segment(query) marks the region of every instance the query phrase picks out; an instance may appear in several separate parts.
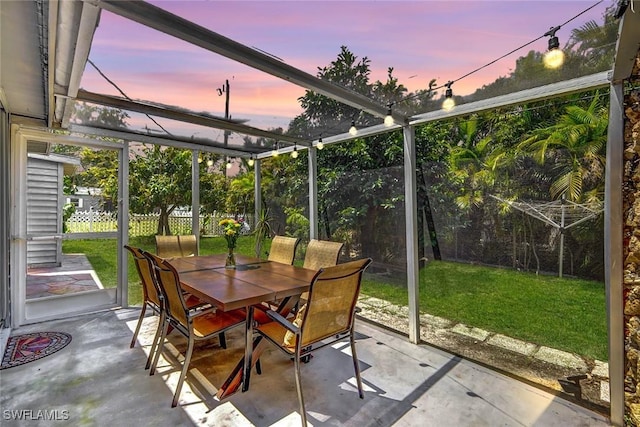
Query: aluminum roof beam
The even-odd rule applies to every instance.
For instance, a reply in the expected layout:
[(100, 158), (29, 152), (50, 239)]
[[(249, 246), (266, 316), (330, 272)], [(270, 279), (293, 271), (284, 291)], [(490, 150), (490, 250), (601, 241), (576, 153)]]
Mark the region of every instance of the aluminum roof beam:
[[(388, 108), (363, 95), (321, 79), (289, 65), (257, 50), (244, 45), (148, 3), (140, 0), (125, 1), (117, 0), (85, 0), (103, 9), (182, 40), (287, 81), (318, 93), (383, 119), (387, 114)], [(392, 112), (395, 122), (404, 123), (407, 117)]]
[[(634, 8), (628, 8), (620, 24), (619, 35), (617, 42), (615, 62), (613, 67), (614, 73), (612, 77), (612, 82), (617, 83), (629, 77), (636, 59), (640, 46), (640, 14), (631, 10)], [(636, 9), (639, 2), (635, 1)]]
[[(433, 121), (457, 117), (498, 108), (529, 103), (564, 95), (605, 87), (610, 84), (610, 70), (600, 73), (530, 89), (492, 98), (459, 105), (449, 111), (437, 110), (413, 116), (409, 120), (410, 126), (416, 126)], [(353, 139), (367, 137), (397, 130), (403, 127), (395, 123), (390, 127), (379, 125), (358, 129), (357, 135), (353, 136), (348, 133), (344, 133), (323, 138), (324, 145), (339, 143)], [(292, 146), (279, 150), (280, 154), (292, 151)], [(258, 156), (261, 158), (270, 156), (270, 153)]]
[(72, 124), (68, 130), (75, 133), (82, 133), (88, 136), (94, 136), (105, 137), (143, 143), (168, 146), (181, 149), (194, 150), (205, 152), (209, 152), (234, 157), (239, 157), (248, 158), (251, 154), (250, 152), (223, 147), (223, 143), (209, 142), (201, 139), (193, 141), (167, 136), (148, 135), (141, 133), (106, 128), (102, 128), (74, 125)]
[(609, 86), (610, 82), (610, 71), (607, 71), (599, 73), (521, 91), (456, 106), (451, 111), (439, 110), (413, 116), (410, 120), (410, 125), (414, 126), (438, 120), (447, 119), (467, 115), (478, 112), (539, 101), (559, 96), (566, 95)]
[(100, 15), (100, 9), (93, 5), (65, 0), (49, 2), (49, 33), (48, 50), (49, 54), (48, 71), (49, 75), (48, 82), (49, 127), (66, 127), (73, 110), (73, 103), (68, 102), (68, 97), (75, 97), (78, 90)]
[(310, 142), (300, 138), (293, 137), (289, 135), (275, 133), (242, 124), (237, 121), (197, 114), (186, 110), (182, 111), (165, 108), (155, 105), (138, 101), (134, 101), (118, 97), (90, 92), (80, 89), (77, 94), (76, 100), (137, 112), (208, 127), (236, 132), (247, 135), (269, 138), (282, 142), (286, 142), (303, 146), (311, 146)]

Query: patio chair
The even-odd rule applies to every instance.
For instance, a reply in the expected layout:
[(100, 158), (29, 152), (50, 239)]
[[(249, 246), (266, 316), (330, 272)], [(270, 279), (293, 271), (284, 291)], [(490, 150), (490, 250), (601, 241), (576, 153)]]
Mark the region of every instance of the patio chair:
[(246, 314), (245, 309), (239, 309), (226, 312), (216, 311), (199, 311), (189, 310), (186, 304), (180, 283), (179, 275), (170, 262), (147, 252), (142, 253), (152, 261), (155, 271), (157, 282), (165, 303), (166, 314), (162, 331), (155, 354), (151, 369), (151, 375), (155, 372), (162, 346), (170, 327), (184, 335), (188, 341), (186, 352), (181, 372), (172, 401), (172, 408), (177, 405), (181, 389), (187, 373), (194, 347), (196, 341), (202, 341), (218, 336), (222, 344), (224, 331), (234, 327), (245, 324)]
[(302, 390), (300, 365), (301, 359), (311, 352), (349, 337), (358, 390), (360, 398), (364, 398), (358, 361), (356, 353), (354, 331), (355, 308), (360, 289), (362, 274), (371, 262), (369, 258), (336, 265), (319, 270), (311, 282), (308, 301), (297, 313), (296, 318), (291, 322), (276, 312), (271, 310), (266, 313), (275, 321), (260, 325), (255, 329), (258, 333), (294, 359), (296, 386), (303, 426), (306, 426), (306, 415)]
[[(292, 265), (294, 260), (297, 247), (301, 239), (292, 237), (280, 236), (275, 236), (272, 241), (269, 253), (268, 260), (274, 262), (290, 265)], [(263, 312), (269, 309), (275, 309), (278, 305), (278, 301), (269, 301), (253, 306)], [(270, 319), (260, 312), (255, 312), (254, 317), (255, 320), (260, 323), (270, 321)]]
[[(303, 267), (308, 269), (317, 270), (323, 268), (337, 265), (340, 253), (344, 245), (344, 243), (311, 239), (307, 247), (304, 260)], [(308, 293), (306, 292), (300, 296), (301, 301), (308, 299)]]
[[(126, 245), (124, 246), (132, 255), (141, 281), (143, 297), (142, 306), (139, 318), (130, 344), (130, 348), (134, 347), (143, 320), (145, 316), (147, 307), (151, 308), (160, 318), (156, 335), (157, 337), (160, 326), (164, 321), (164, 314), (162, 298), (157, 289), (154, 283), (153, 276), (153, 268), (149, 259), (144, 256), (141, 249)], [(153, 356), (154, 345), (152, 345), (145, 367), (145, 369), (149, 369)]]
[(326, 241), (322, 240), (311, 239), (307, 247), (303, 265), (304, 268), (316, 270), (331, 266), (335, 266), (338, 262), (339, 256), (344, 244), (339, 242)]
[[(157, 341), (160, 335), (162, 326), (164, 322), (165, 313), (162, 296), (158, 289), (155, 279), (153, 265), (150, 259), (144, 255), (143, 250), (129, 245), (123, 246), (131, 253), (141, 282), (143, 297), (141, 312), (130, 344), (130, 348), (134, 347), (138, 335), (148, 306), (159, 316), (158, 326), (154, 337), (146, 364), (144, 369), (149, 369), (157, 345)], [(197, 309), (204, 310), (212, 306), (192, 295), (186, 294), (184, 296), (186, 305), (190, 309)]]
[(272, 242), (268, 258), (269, 261), (277, 262), (285, 264), (292, 265), (294, 260), (297, 247), (300, 241), (299, 238), (280, 236), (275, 236), (272, 241)]
[(156, 245), (156, 253), (158, 257), (165, 258), (182, 257), (198, 255), (197, 240), (195, 235), (172, 235), (168, 236), (162, 235), (155, 235)]

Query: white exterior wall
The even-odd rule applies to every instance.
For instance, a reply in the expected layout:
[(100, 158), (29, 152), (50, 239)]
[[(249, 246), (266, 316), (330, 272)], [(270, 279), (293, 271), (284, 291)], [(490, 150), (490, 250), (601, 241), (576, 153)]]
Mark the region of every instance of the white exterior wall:
[(62, 235), (61, 220), (62, 209), (60, 203), (62, 192), (63, 167), (61, 163), (39, 159), (29, 158), (27, 165), (27, 233), (29, 240), (27, 244), (27, 266), (59, 266), (62, 260), (61, 247), (61, 239), (54, 237)]

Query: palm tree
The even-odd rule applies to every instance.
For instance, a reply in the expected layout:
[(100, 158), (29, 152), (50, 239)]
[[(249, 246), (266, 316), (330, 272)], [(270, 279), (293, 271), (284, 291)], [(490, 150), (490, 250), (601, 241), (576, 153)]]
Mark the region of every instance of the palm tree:
[(541, 164), (551, 161), (554, 165), (551, 170), (552, 178), (550, 189), (551, 196), (556, 199), (564, 195), (571, 201), (580, 202), (587, 190), (600, 189), (604, 172), (604, 168), (606, 159), (604, 154), (607, 136), (608, 114), (607, 108), (600, 103), (601, 97), (597, 92), (589, 106), (585, 109), (577, 105), (568, 106), (565, 113), (551, 126), (535, 130), (532, 134), (519, 145), (519, 149), (530, 154)]
[(571, 36), (565, 48), (566, 51), (575, 52), (574, 64), (580, 67), (581, 74), (588, 72), (596, 72), (610, 69), (615, 53), (615, 47), (618, 34), (618, 21), (614, 16), (617, 8), (617, 4), (608, 8), (603, 16), (604, 22), (600, 26), (596, 21), (592, 20), (585, 23), (580, 27), (576, 28), (571, 31)]

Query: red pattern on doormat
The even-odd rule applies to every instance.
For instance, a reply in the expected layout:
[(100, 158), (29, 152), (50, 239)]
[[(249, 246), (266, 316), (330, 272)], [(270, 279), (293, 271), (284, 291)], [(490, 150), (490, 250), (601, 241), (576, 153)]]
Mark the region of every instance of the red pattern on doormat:
[(0, 368), (5, 369), (24, 364), (44, 357), (54, 353), (62, 349), (70, 343), (72, 338), (69, 334), (62, 332), (38, 332), (36, 333), (23, 334), (9, 337)]

